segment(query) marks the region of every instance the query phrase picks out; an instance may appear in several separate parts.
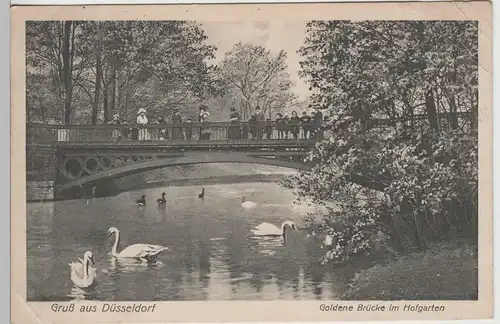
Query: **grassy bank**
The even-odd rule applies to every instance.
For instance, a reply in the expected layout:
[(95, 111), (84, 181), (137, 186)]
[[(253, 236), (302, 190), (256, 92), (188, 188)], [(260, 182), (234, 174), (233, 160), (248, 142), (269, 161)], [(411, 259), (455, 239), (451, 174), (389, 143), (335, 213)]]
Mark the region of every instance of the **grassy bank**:
[(443, 243), (435, 244), (425, 251), (402, 255), (383, 264), (378, 264), (367, 269), (359, 271), (355, 276), (349, 288), (341, 298), (347, 300), (473, 300), (477, 299), (478, 272), (477, 249), (474, 244), (469, 244), (458, 241), (449, 241)]

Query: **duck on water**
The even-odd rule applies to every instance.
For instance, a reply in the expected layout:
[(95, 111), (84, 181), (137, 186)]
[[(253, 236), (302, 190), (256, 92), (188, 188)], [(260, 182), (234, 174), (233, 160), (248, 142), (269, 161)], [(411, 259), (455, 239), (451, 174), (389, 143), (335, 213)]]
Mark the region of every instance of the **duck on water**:
[(142, 195), (140, 199), (136, 200), (136, 204), (139, 206), (145, 206), (146, 204), (145, 195)]
[(157, 203), (160, 204), (166, 204), (166, 200), (165, 197), (166, 193), (164, 192), (162, 192), (162, 197), (157, 199)]

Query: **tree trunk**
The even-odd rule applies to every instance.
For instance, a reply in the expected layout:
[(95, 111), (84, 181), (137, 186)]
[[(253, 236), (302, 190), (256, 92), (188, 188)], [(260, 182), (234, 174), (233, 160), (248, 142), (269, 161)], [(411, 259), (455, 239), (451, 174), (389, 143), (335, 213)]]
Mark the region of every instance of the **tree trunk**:
[[(121, 105), (122, 99), (121, 97), (122, 93), (122, 87), (120, 87), (120, 84), (122, 83), (116, 82), (115, 81), (115, 86), (114, 91), (116, 95), (115, 94), (116, 106), (116, 114), (117, 112), (120, 116), (121, 119), (123, 117), (121, 113), (122, 109)], [(116, 73), (117, 77), (116, 78), (117, 80), (121, 80), (122, 69), (117, 69)]]
[[(437, 118), (437, 110), (436, 105), (433, 94), (432, 89), (428, 89), (425, 94), (425, 104), (427, 115), (428, 120), (431, 127), (433, 129), (437, 132), (439, 131), (439, 126)], [(428, 48), (425, 38), (425, 31), (426, 23), (422, 21), (416, 21), (416, 29), (418, 30), (419, 40), (419, 44), (418, 48), (421, 52), (420, 59), (418, 63), (419, 68), (422, 72), (428, 67), (424, 59), (426, 53)]]
[(130, 70), (130, 66), (131, 65), (127, 64), (125, 74), (125, 84), (123, 92), (124, 94), (124, 118), (128, 121), (129, 119), (128, 115), (128, 111), (129, 91), (129, 82)]
[(64, 21), (63, 38), (62, 56), (63, 60), (63, 81), (65, 94), (64, 99), (64, 124), (69, 124), (70, 120), (71, 113), (72, 91), (72, 70), (70, 52), (70, 45), (71, 33), (73, 25), (73, 21)]
[(471, 104), (472, 102), (471, 111), (471, 128), (475, 130), (477, 129), (478, 123), (478, 91), (477, 87), (474, 91), (474, 93), (471, 97)]
[[(455, 95), (452, 89), (452, 92), (450, 96), (450, 114), (449, 119), (451, 126), (454, 130), (458, 128), (457, 107), (456, 99)], [(451, 74), (451, 81), (454, 86), (457, 82), (456, 77), (457, 72), (456, 71), (457, 67), (455, 62), (455, 65), (452, 73)], [(454, 56), (456, 57), (457, 55), (456, 50), (454, 50)]]
[(454, 130), (458, 128), (458, 123), (457, 110), (456, 99), (454, 94), (452, 94), (450, 100), (450, 114), (449, 119), (452, 129), (454, 129)]
[(108, 106), (109, 100), (108, 82), (106, 82), (105, 84), (104, 82), (103, 97), (103, 113), (104, 123), (107, 124), (110, 119), (109, 112), (109, 104)]
[(100, 100), (101, 82), (102, 67), (101, 64), (101, 53), (100, 44), (97, 44), (96, 49), (96, 74), (95, 91), (94, 100), (92, 108), (92, 124), (95, 125), (97, 124), (99, 105)]
[(428, 90), (425, 95), (425, 108), (426, 106), (427, 117), (432, 129), (433, 129), (437, 132), (439, 131), (439, 127), (437, 117), (437, 111), (432, 90)]
[(115, 67), (113, 67), (112, 70), (112, 92), (111, 103), (110, 112), (112, 113), (116, 112), (116, 86), (117, 88), (116, 78), (117, 72)]
[(41, 102), (40, 105), (40, 114), (42, 121), (46, 122), (45, 121), (46, 117), (46, 110), (43, 104)]

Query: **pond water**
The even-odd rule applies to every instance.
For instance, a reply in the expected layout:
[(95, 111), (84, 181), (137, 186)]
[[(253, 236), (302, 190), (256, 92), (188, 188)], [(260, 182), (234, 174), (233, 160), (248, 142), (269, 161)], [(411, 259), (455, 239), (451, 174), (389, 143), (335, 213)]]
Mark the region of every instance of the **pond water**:
[[(341, 271), (319, 266), (318, 260), (321, 254), (317, 242), (307, 238), (303, 216), (312, 211), (309, 207), (293, 205), (293, 194), (274, 183), (242, 183), (205, 186), (205, 199), (198, 199), (201, 186), (190, 186), (159, 188), (123, 193), (119, 196), (86, 200), (74, 200), (28, 204), (27, 284), (28, 301), (87, 299), (123, 301), (132, 300), (150, 301), (159, 300), (220, 300), (337, 299), (344, 290), (348, 279)], [(112, 225), (120, 230), (120, 249), (135, 243), (147, 243), (168, 246), (172, 251), (163, 251), (156, 264), (148, 266), (138, 263), (117, 261), (109, 255), (115, 237), (107, 239), (107, 231)], [(86, 250), (92, 250), (96, 259), (97, 283), (92, 289), (83, 290), (74, 287), (70, 279), (69, 263), (83, 257)], [(257, 238), (249, 231), (262, 222), (269, 222), (279, 226), (284, 220), (293, 220), (300, 229), (290, 233), (285, 244), (282, 238)], [(167, 195), (166, 206), (159, 207), (155, 202), (163, 190)], [(137, 207), (134, 202), (141, 194), (146, 194), (146, 207)], [(257, 204), (252, 208), (244, 208), (241, 203), (242, 197)]]

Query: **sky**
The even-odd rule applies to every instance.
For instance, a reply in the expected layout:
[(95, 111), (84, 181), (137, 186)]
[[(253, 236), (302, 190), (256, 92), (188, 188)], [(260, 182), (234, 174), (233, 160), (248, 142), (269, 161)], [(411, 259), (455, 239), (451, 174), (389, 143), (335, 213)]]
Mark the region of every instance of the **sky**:
[(242, 42), (265, 46), (275, 55), (281, 50), (287, 51), (288, 63), (288, 71), (292, 80), (295, 84), (294, 91), (301, 101), (308, 98), (310, 94), (308, 87), (299, 77), (298, 72), (300, 68), (299, 62), (301, 57), (295, 52), (303, 45), (305, 37), (305, 21), (284, 21), (275, 20), (271, 21), (259, 21), (219, 22), (201, 22), (204, 30), (209, 39), (207, 42), (214, 45), (218, 48), (216, 54), (216, 62), (221, 61), (226, 53), (238, 42)]

